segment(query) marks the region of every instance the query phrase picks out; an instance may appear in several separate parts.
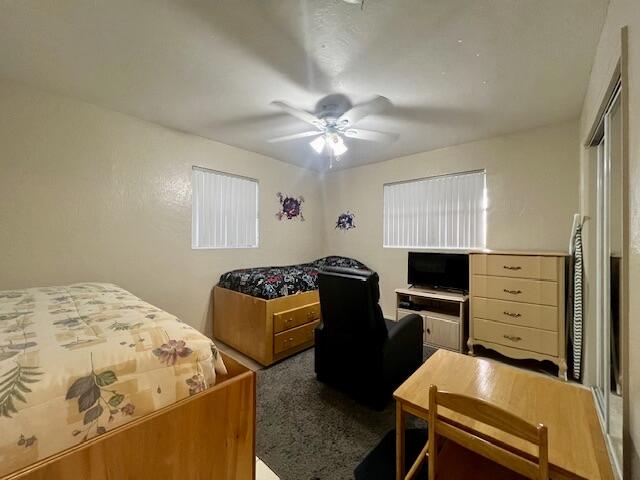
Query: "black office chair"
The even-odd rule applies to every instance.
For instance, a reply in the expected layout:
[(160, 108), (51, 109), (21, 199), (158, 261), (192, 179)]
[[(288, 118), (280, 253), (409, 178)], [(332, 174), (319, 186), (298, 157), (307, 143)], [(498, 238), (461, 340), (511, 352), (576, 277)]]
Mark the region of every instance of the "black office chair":
[(423, 353), (423, 328), (421, 316), (414, 314), (406, 316), (398, 322), (385, 320), (378, 302), (380, 297), (377, 273), (371, 271), (336, 267), (328, 267), (319, 273), (319, 291), (323, 323), (315, 330), (315, 373), (319, 381), (348, 392), (357, 400), (375, 408), (383, 408), (389, 401), (394, 390), (421, 365)]

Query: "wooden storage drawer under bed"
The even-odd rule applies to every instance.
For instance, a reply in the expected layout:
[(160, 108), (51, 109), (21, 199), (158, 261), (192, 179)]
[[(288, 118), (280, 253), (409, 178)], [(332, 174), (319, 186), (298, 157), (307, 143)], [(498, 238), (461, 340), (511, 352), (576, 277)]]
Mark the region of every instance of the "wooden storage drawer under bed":
[(266, 366), (283, 359), (313, 345), (314, 341), (314, 329), (319, 323), (321, 315), (318, 290), (314, 290), (268, 300), (251, 296), (218, 286), (214, 288), (213, 315), (213, 332), (214, 338)]
[(317, 320), (316, 321), (294, 328), (288, 330), (274, 335), (274, 354), (279, 354), (288, 350), (298, 347), (314, 340), (314, 331), (321, 321)]
[(307, 306), (296, 308), (273, 314), (274, 328), (274, 332), (277, 333), (311, 322), (313, 322), (320, 319), (320, 303), (316, 302)]

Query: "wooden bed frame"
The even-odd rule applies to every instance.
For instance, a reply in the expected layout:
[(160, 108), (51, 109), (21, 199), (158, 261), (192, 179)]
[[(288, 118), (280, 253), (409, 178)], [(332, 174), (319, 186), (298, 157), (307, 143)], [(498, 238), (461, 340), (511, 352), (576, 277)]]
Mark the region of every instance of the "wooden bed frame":
[(268, 300), (251, 296), (215, 285), (213, 292), (213, 337), (217, 339), (260, 363), (266, 366), (314, 345), (314, 329), (320, 322), (321, 315), (318, 290), (315, 290)]
[(73, 478), (87, 480), (114, 480), (160, 478), (211, 479), (255, 479), (255, 446), (256, 396), (255, 373), (227, 355), (222, 354), (229, 374), (218, 377), (216, 385), (200, 393), (137, 419), (79, 445), (68, 449), (6, 476), (0, 480), (59, 480)]

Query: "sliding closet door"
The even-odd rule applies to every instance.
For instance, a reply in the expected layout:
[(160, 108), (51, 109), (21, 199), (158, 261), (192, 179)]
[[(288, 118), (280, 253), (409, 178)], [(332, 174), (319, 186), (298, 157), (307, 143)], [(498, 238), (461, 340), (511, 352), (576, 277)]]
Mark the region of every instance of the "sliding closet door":
[(622, 461), (622, 407), (620, 361), (620, 315), (619, 300), (620, 284), (619, 279), (622, 242), (622, 126), (619, 94), (615, 94), (604, 116), (602, 137), (597, 146), (597, 182), (596, 233), (596, 284), (597, 364), (595, 392), (600, 415), (614, 458), (617, 463)]
[(608, 317), (606, 304), (609, 298), (608, 290), (605, 288), (608, 271), (606, 260), (608, 256), (606, 244), (608, 235), (608, 222), (606, 193), (608, 183), (606, 173), (605, 139), (603, 138), (597, 148), (597, 199), (596, 222), (596, 307), (597, 341), (596, 398), (605, 426), (608, 422), (608, 414), (607, 401), (608, 403), (606, 374), (607, 366), (607, 333)]
[(609, 185), (608, 197), (609, 235), (607, 248), (609, 255), (607, 259), (609, 270), (607, 287), (609, 296), (607, 334), (608, 349), (606, 356), (608, 363), (606, 374), (608, 379), (607, 390), (608, 432), (613, 446), (621, 458), (622, 444), (622, 388), (620, 338), (620, 269), (622, 254), (623, 225), (622, 212), (622, 113), (618, 96), (609, 111), (606, 129), (607, 170)]

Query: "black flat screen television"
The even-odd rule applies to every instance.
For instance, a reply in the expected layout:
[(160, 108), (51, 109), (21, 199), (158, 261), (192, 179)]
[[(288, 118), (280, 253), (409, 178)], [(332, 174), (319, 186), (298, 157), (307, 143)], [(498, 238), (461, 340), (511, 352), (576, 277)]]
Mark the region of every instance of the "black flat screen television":
[(408, 283), (416, 287), (430, 288), (464, 292), (468, 292), (469, 288), (469, 258), (468, 254), (422, 252), (409, 252), (408, 257)]

